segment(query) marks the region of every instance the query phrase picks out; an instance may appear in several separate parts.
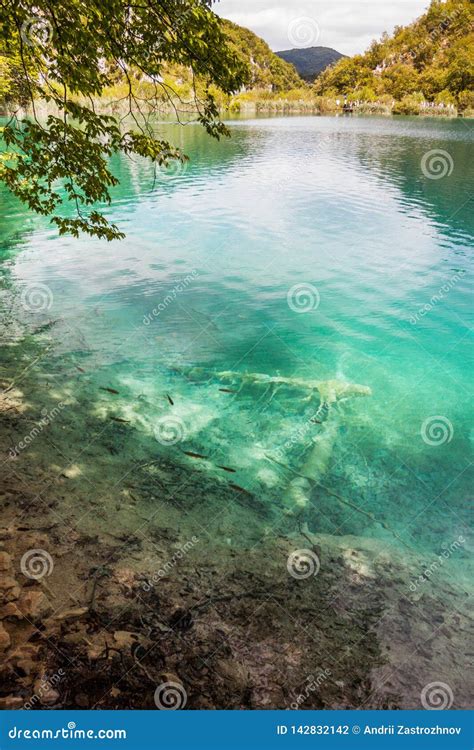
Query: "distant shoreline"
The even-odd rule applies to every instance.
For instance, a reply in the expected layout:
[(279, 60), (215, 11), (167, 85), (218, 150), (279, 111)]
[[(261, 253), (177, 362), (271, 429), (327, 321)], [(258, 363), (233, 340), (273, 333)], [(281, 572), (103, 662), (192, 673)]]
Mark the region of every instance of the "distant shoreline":
[[(250, 117), (265, 115), (289, 116), (298, 115), (331, 116), (354, 115), (391, 117), (410, 116), (423, 118), (466, 119), (474, 119), (474, 109), (461, 112), (455, 108), (432, 106), (419, 107), (417, 111), (396, 111), (397, 101), (391, 105), (380, 102), (360, 102), (346, 110), (343, 104), (331, 99), (322, 98), (303, 100), (296, 100), (281, 98), (248, 98), (244, 95), (234, 97), (219, 107), (220, 116), (225, 119), (232, 115)], [(127, 107), (124, 103), (105, 97), (94, 101), (95, 109), (104, 114), (123, 116)], [(60, 112), (56, 107), (39, 102), (35, 110), (37, 118), (45, 118), (50, 115), (58, 116)], [(8, 117), (16, 114), (20, 119), (32, 114), (31, 108), (21, 109), (0, 107), (0, 117)], [(160, 111), (143, 109), (143, 114), (170, 116), (176, 115), (171, 104), (162, 104)], [(190, 103), (185, 104), (185, 110), (180, 102), (180, 117), (183, 122), (197, 114), (197, 109)]]
[(320, 108), (316, 105), (307, 104), (303, 103), (299, 104), (291, 102), (282, 101), (280, 102), (263, 102), (247, 103), (238, 109), (223, 110), (225, 114), (231, 112), (249, 116), (263, 114), (273, 114), (282, 116), (291, 115), (340, 116), (353, 115), (394, 117), (411, 116), (423, 118), (466, 119), (474, 119), (474, 112), (462, 113), (455, 110), (428, 110), (415, 113), (401, 113), (393, 112), (391, 108), (382, 105), (376, 106), (361, 106), (345, 112), (341, 106), (333, 109)]

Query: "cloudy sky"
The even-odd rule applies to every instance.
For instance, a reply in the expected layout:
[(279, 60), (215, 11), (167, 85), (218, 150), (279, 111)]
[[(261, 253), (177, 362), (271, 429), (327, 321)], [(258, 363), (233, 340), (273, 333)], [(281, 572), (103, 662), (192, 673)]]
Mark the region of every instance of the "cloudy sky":
[(379, 38), (384, 31), (391, 32), (395, 25), (409, 23), (422, 13), (429, 4), (429, 0), (327, 0), (323, 2), (319, 0), (220, 0), (213, 5), (215, 12), (241, 25), (251, 29), (267, 41), (275, 51), (296, 47), (320, 45), (334, 48), (343, 53), (350, 55), (364, 51), (374, 38)]

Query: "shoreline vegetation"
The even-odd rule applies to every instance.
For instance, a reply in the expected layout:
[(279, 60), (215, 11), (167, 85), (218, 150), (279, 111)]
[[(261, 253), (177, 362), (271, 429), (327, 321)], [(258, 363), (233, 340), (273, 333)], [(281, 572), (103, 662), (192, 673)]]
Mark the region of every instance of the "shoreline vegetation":
[[(159, 74), (150, 75), (136, 65), (124, 66), (118, 61), (102, 62), (108, 80), (98, 96), (91, 92), (88, 96), (68, 91), (68, 98), (83, 108), (91, 106), (97, 111), (122, 117), (126, 113), (142, 116), (146, 112), (186, 118), (195, 115), (202, 121), (204, 103), (209, 99), (219, 115), (300, 114), (336, 115), (344, 113), (386, 116), (393, 115), (474, 118), (474, 64), (473, 5), (467, 0), (432, 0), (426, 12), (410, 25), (396, 28), (391, 36), (384, 34), (362, 54), (341, 58), (328, 66), (312, 81), (302, 78), (295, 67), (274, 53), (266, 42), (250, 30), (224, 19), (219, 21), (228, 52), (245, 75), (241, 76), (236, 88), (229, 85), (226, 89), (196, 73), (189, 65), (164, 59), (160, 62)], [(0, 115), (38, 116), (63, 116), (61, 88), (52, 79), (47, 97), (32, 96), (32, 87), (28, 92), (17, 83), (21, 77), (21, 60), (4, 55), (0, 46)], [(32, 50), (43, 41), (34, 36), (27, 42)]]
[[(273, 92), (253, 90), (217, 102), (221, 118), (243, 115), (247, 117), (258, 116), (262, 114), (289, 115), (319, 115), (329, 116), (352, 115), (441, 117), (446, 118), (474, 118), (474, 107), (461, 110), (453, 104), (436, 103), (423, 100), (413, 100), (409, 106), (388, 97), (373, 101), (356, 100), (315, 95), (306, 89), (297, 89), (287, 92)], [(146, 105), (141, 105), (135, 111), (141, 115), (172, 117), (183, 123), (193, 119), (199, 113), (192, 100), (177, 99), (172, 102), (163, 100), (159, 105), (155, 103), (147, 109)], [(105, 93), (102, 97), (93, 101), (95, 112), (120, 117), (127, 115), (133, 116), (134, 111), (123, 97)], [(55, 105), (38, 102), (35, 106), (35, 116), (42, 120), (51, 115), (57, 116), (60, 111)], [(14, 113), (19, 119), (32, 116), (33, 112), (31, 107), (17, 109), (0, 106), (0, 117), (11, 117)], [(82, 105), (82, 100), (78, 96), (77, 102)]]

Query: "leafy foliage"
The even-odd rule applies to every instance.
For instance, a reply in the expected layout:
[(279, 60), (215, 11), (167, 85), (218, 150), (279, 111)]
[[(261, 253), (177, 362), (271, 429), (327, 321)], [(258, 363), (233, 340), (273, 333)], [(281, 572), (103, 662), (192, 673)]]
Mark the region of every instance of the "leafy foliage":
[[(150, 115), (159, 110), (164, 99), (179, 113), (175, 104), (175, 93), (164, 80), (162, 73), (171, 64), (190, 70), (194, 107), (199, 121), (215, 138), (226, 134), (211, 88), (215, 87), (229, 94), (241, 88), (250, 76), (247, 67), (228, 41), (221, 20), (211, 11), (211, 0), (148, 0), (134, 4), (117, 0), (2, 0), (0, 39), (0, 98), (20, 105), (28, 102), (33, 115), (25, 118), (17, 108), (3, 129), (3, 137), (7, 150), (0, 155), (0, 177), (15, 195), (37, 213), (51, 216), (61, 233), (70, 232), (75, 235), (83, 231), (109, 240), (124, 236), (93, 205), (99, 202), (110, 203), (110, 188), (118, 182), (108, 168), (109, 157), (116, 152), (147, 157), (158, 165), (187, 158), (170, 144), (157, 138), (150, 124)], [(97, 112), (95, 103), (107, 89), (119, 81), (125, 82), (126, 120)], [(44, 121), (37, 115), (38, 103), (46, 103), (52, 113)], [(136, 96), (136, 81), (146, 81), (145, 96)], [(77, 210), (74, 219), (67, 215), (67, 202), (72, 202)]]
[(368, 101), (388, 95), (399, 102), (406, 101), (397, 111), (413, 111), (417, 101), (422, 100), (457, 104), (463, 109), (474, 86), (474, 38), (473, 34), (474, 6), (469, 0), (432, 0), (430, 7), (425, 14), (409, 26), (396, 28), (393, 36), (384, 35), (380, 41), (374, 42), (365, 54), (342, 60), (322, 73), (316, 81), (317, 92), (326, 95), (345, 95), (355, 99), (366, 97)]

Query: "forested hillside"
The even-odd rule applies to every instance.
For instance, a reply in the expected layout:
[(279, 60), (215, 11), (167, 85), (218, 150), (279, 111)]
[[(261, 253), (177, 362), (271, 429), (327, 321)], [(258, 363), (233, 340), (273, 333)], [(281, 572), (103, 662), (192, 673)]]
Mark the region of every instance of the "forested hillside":
[(401, 109), (417, 108), (422, 101), (455, 105), (461, 109), (474, 106), (474, 38), (473, 34), (474, 4), (466, 0), (433, 0), (427, 12), (410, 25), (396, 28), (393, 36), (384, 35), (380, 41), (375, 41), (366, 53), (343, 59), (320, 75), (315, 83), (317, 93), (327, 96), (347, 95), (351, 99), (375, 101), (387, 96), (402, 104)]
[(312, 83), (317, 76), (330, 65), (335, 63), (345, 56), (334, 49), (317, 45), (316, 47), (300, 48), (285, 50), (276, 52), (276, 55), (287, 62), (292, 64), (303, 79)]
[[(427, 12), (410, 25), (396, 28), (392, 36), (385, 34), (363, 54), (340, 58), (316, 76), (309, 73), (307, 62), (313, 64), (315, 52), (323, 50), (332, 53), (332, 61), (339, 52), (320, 47), (274, 53), (265, 41), (249, 30), (221, 18), (220, 25), (228, 39), (230, 50), (247, 70), (244, 82), (232, 96), (226, 95), (212, 84), (210, 90), (221, 110), (255, 106), (276, 111), (333, 112), (341, 110), (345, 96), (365, 111), (380, 114), (442, 114), (459, 112), (471, 115), (474, 110), (474, 4), (468, 0), (433, 0)], [(205, 80), (194, 76), (189, 67), (181, 62), (168, 59), (159, 65), (160, 75), (152, 78), (144, 74), (141, 68), (131, 65), (125, 73), (118, 61), (104, 60), (107, 82), (101, 93), (101, 101), (114, 108), (126, 97), (130, 85), (140, 100), (146, 101), (151, 94), (156, 95), (156, 81), (163, 85), (163, 91), (157, 93), (165, 108), (178, 101), (182, 111), (194, 106), (195, 94), (205, 95), (207, 84)], [(9, 108), (11, 104), (28, 102), (28, 91), (24, 84), (22, 60), (8, 52), (8, 44), (0, 37), (0, 111)], [(295, 61), (295, 66), (278, 55)], [(331, 60), (326, 56), (323, 62), (325, 66)]]
[(248, 29), (239, 26), (224, 19), (225, 30), (238, 56), (250, 66), (250, 75), (249, 88), (266, 88), (278, 91), (291, 89), (302, 85), (302, 81), (294, 66), (282, 59), (274, 53), (265, 41)]
[[(265, 41), (249, 30), (223, 19), (221, 23), (230, 43), (230, 48), (248, 68), (248, 78), (245, 88), (278, 92), (302, 86), (303, 82), (294, 67), (280, 58), (273, 52)], [(0, 38), (0, 103), (28, 101), (28, 92), (23, 90), (21, 85), (22, 73), (22, 63), (18, 56), (9, 55)], [(191, 95), (192, 86), (197, 82), (193, 80), (190, 70), (186, 66), (168, 62), (162, 65), (161, 78), (181, 99)], [(123, 70), (115, 63), (103, 61), (116, 83), (115, 93), (120, 94), (120, 86), (126, 82)], [(147, 84), (146, 76), (132, 66), (127, 73), (136, 88)]]

